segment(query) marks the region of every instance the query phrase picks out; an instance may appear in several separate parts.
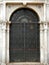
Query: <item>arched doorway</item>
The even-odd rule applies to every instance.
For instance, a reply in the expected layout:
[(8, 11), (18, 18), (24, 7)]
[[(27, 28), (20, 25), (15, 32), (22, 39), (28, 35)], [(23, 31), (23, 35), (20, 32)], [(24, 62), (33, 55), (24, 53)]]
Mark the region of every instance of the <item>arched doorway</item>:
[(10, 34), (9, 47), (9, 57), (10, 59), (9, 58), (10, 62), (39, 62), (40, 60), (40, 27), (38, 23), (39, 22), (39, 18), (36, 12), (28, 8), (21, 8), (13, 12), (10, 18), (11, 23), (10, 28)]

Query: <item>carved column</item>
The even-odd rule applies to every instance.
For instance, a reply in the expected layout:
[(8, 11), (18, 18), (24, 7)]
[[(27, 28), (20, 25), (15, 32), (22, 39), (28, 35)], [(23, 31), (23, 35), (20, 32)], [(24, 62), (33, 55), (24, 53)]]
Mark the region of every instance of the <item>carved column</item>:
[(43, 23), (40, 23), (40, 62), (43, 63), (44, 63), (44, 28)]
[(48, 50), (47, 48), (47, 62), (49, 65), (49, 22), (47, 22), (48, 28), (47, 37), (48, 35), (47, 44), (48, 42), (47, 46)]
[(44, 59), (45, 57), (44, 61), (45, 59), (45, 64), (47, 64), (47, 46), (48, 38), (47, 34), (48, 30), (47, 23), (48, 22), (44, 23)]
[(6, 33), (6, 48), (7, 46), (6, 52), (7, 50), (6, 55), (6, 62), (9, 63), (9, 34), (10, 28), (9, 27), (11, 23), (9, 20), (7, 23), (6, 21), (6, 30), (7, 28)]
[(4, 22), (0, 22), (2, 23), (2, 64), (0, 65), (6, 65), (5, 59), (6, 57), (6, 22), (2, 21)]
[(9, 63), (9, 26), (10, 22), (1, 22), (2, 24), (2, 61), (1, 65), (7, 65), (5, 64)]
[(1, 65), (2, 61), (2, 24), (0, 20), (0, 65)]

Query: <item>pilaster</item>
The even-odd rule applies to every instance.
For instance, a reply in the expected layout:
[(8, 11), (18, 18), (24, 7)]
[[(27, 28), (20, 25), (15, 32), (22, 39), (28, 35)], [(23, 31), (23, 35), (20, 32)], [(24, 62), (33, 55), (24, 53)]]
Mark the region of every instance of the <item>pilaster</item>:
[(43, 63), (44, 63), (44, 28), (43, 23), (40, 23), (40, 62)]
[(41, 63), (47, 64), (47, 57), (48, 59), (47, 55), (48, 51), (47, 52), (48, 48), (48, 33), (47, 35), (48, 31), (48, 27), (47, 22), (43, 21), (45, 22), (41, 22), (40, 25), (40, 55)]
[(9, 34), (10, 28), (9, 27), (11, 23), (12, 22), (8, 21), (6, 23), (6, 63), (9, 63)]
[(48, 42), (47, 44), (48, 35), (47, 37), (48, 28), (47, 23), (48, 22), (44, 23), (44, 63), (47, 64), (47, 53), (48, 45), (47, 47)]
[(2, 44), (1, 42), (2, 46), (2, 56), (1, 65), (6, 65), (5, 61), (6, 53), (5, 55), (6, 50), (5, 52), (6, 46), (6, 23), (3, 21), (0, 22), (1, 26), (2, 38)]

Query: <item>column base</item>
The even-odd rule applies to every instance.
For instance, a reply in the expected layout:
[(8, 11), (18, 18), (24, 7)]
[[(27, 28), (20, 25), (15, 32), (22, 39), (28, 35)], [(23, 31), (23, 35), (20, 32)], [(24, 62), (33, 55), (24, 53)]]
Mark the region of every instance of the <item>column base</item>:
[(1, 63), (1, 65), (6, 65), (6, 63)]

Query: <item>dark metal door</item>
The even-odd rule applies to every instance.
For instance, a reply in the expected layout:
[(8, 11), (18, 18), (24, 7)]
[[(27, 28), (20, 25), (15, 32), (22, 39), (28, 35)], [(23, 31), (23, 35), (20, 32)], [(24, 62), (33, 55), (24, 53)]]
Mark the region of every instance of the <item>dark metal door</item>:
[(14, 12), (14, 13), (10, 19), (11, 20), (10, 31), (10, 46), (9, 50), (10, 56), (9, 54), (10, 58), (10, 62), (39, 62), (40, 60), (40, 37), (39, 33), (40, 35), (39, 27), (40, 29), (38, 22), (39, 18), (38, 20), (37, 14), (33, 11), (32, 13), (32, 10), (25, 8), (23, 8), (19, 10)]

